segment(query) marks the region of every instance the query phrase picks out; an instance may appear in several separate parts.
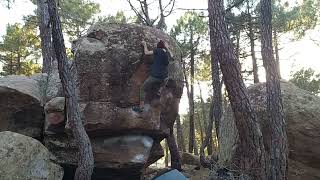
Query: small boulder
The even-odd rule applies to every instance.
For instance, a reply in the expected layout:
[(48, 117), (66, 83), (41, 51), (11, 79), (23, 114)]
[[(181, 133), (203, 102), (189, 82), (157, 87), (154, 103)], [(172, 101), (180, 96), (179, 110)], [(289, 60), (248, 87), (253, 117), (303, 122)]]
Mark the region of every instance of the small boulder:
[(51, 132), (53, 133), (64, 132), (65, 124), (65, 110), (64, 112), (65, 104), (65, 98), (63, 97), (55, 97), (45, 104), (44, 111), (45, 109), (45, 133)]
[(61, 180), (63, 177), (63, 169), (58, 165), (53, 162), (55, 158), (40, 142), (30, 137), (15, 133), (13, 132), (5, 131), (0, 133), (0, 179), (21, 179), (44, 180)]

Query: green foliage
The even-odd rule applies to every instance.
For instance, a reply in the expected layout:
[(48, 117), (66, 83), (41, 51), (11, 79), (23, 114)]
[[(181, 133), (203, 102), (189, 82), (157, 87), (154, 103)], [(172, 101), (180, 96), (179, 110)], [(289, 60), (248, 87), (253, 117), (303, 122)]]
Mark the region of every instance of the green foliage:
[(170, 34), (172, 37), (176, 39), (181, 48), (183, 53), (183, 57), (186, 57), (190, 55), (190, 51), (192, 48), (197, 51), (199, 43), (206, 38), (208, 30), (208, 25), (207, 21), (205, 21), (202, 14), (191, 11), (190, 12), (186, 12), (183, 16), (178, 19), (176, 25), (171, 28)]
[(99, 17), (98, 22), (109, 23), (116, 23), (121, 24), (128, 23), (128, 19), (129, 20), (125, 15), (123, 11), (118, 11), (115, 16), (111, 15), (106, 17)]
[(298, 71), (291, 75), (292, 77), (289, 81), (291, 82), (300, 88), (311, 92), (315, 94), (319, 94), (320, 92), (320, 73), (316, 75), (314, 70), (310, 68), (306, 69), (302, 68), (302, 69)]
[(305, 34), (307, 30), (312, 29), (316, 26), (319, 19), (319, 9), (320, 1), (318, 0), (304, 0), (301, 5), (297, 5), (293, 7), (287, 7), (289, 6), (288, 2), (283, 5), (279, 5), (281, 4), (276, 2), (273, 5), (273, 27), (277, 29), (278, 32), (285, 32), (292, 31), (294, 32), (297, 39), (298, 39), (302, 38)]
[[(182, 51), (182, 56), (184, 60), (189, 59), (192, 52), (192, 50), (195, 56), (196, 65), (195, 69), (197, 73), (196, 74), (196, 78), (200, 80), (210, 80), (210, 71), (211, 73), (210, 64), (210, 60), (208, 50), (205, 49), (205, 46), (207, 46), (208, 41), (206, 41), (208, 38), (208, 22), (203, 18), (203, 14), (190, 11), (191, 12), (186, 12), (183, 16), (178, 19), (176, 25), (171, 28), (170, 35), (175, 38), (179, 45)], [(188, 73), (188, 63), (187, 66), (186, 70)]]
[(20, 23), (15, 23), (15, 24), (7, 26), (6, 35), (3, 36), (3, 40), (0, 44), (0, 60), (3, 65), (3, 71), (0, 75), (17, 74), (21, 74), (30, 75), (40, 71), (40, 67), (37, 61), (40, 56), (40, 42), (39, 38), (36, 34), (36, 27), (29, 23), (27, 23), (24, 25), (18, 24)]
[(81, 36), (88, 27), (89, 26), (93, 24), (94, 20), (93, 16), (98, 13), (100, 12), (100, 8), (99, 4), (94, 3), (87, 0), (60, 0), (59, 3), (59, 11), (61, 18), (61, 19), (63, 26), (63, 30), (67, 33), (70, 38), (70, 40), (73, 40)]

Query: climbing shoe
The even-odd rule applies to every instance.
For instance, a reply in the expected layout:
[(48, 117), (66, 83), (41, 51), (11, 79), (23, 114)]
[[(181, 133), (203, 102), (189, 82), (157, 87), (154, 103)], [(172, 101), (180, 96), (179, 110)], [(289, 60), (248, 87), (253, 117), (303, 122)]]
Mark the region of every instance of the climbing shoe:
[(142, 113), (144, 109), (136, 106), (137, 107), (133, 107), (132, 110), (139, 113)]

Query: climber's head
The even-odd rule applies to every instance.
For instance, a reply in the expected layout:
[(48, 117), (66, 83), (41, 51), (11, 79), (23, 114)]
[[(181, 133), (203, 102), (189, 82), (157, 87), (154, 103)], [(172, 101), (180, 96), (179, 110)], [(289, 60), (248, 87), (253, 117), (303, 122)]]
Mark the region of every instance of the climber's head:
[(160, 40), (157, 44), (157, 48), (167, 49), (165, 48), (167, 48), (165, 42), (162, 40)]

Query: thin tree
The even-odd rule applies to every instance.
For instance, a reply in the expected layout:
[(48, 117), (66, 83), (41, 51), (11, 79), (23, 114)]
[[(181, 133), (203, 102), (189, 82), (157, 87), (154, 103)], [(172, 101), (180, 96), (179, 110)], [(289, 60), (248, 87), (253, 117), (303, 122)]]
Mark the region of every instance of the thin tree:
[(269, 119), (268, 133), (265, 133), (265, 143), (267, 152), (267, 156), (270, 161), (267, 168), (268, 173), (268, 179), (272, 179), (283, 180), (287, 179), (287, 163), (288, 153), (287, 138), (284, 119), (283, 109), (281, 95), (280, 82), (280, 78), (275, 60), (274, 60), (272, 44), (272, 23), (271, 0), (261, 0), (261, 50), (263, 62), (266, 72), (266, 80), (267, 102), (267, 111)]
[(83, 126), (80, 115), (80, 111), (78, 103), (78, 99), (76, 95), (76, 86), (74, 77), (72, 77), (71, 72), (66, 53), (65, 48), (64, 40), (62, 32), (60, 19), (58, 14), (55, 0), (48, 0), (48, 8), (50, 17), (50, 21), (52, 26), (52, 39), (53, 45), (55, 52), (56, 57), (58, 61), (58, 69), (66, 99), (66, 105), (68, 110), (69, 110), (67, 114), (77, 146), (79, 151), (78, 166), (75, 176), (75, 180), (90, 180), (93, 171), (94, 165), (94, 160), (90, 140)]
[(214, 56), (214, 59), (219, 62), (224, 82), (235, 118), (235, 124), (238, 130), (238, 134), (239, 136), (237, 144), (238, 145), (233, 158), (233, 163), (245, 174), (251, 179), (260, 180), (266, 180), (265, 160), (264, 157), (265, 153), (262, 134), (255, 114), (252, 108), (249, 100), (248, 93), (242, 78), (239, 61), (238, 61), (234, 52), (225, 20), (225, 14), (223, 0), (208, 0), (209, 21), (210, 37), (210, 44), (212, 48), (211, 52)]
[(254, 23), (253, 18), (250, 11), (251, 8), (250, 7), (249, 0), (247, 0), (247, 9), (248, 27), (248, 34), (250, 42), (250, 50), (251, 54), (252, 62), (253, 71), (254, 83), (259, 83), (258, 70), (256, 54), (255, 49), (255, 40)]
[(183, 133), (182, 128), (180, 117), (178, 114), (176, 121), (177, 136), (176, 140), (177, 138), (177, 142), (179, 151), (186, 152), (186, 150), (184, 142), (184, 137)]
[(42, 72), (45, 73), (49, 74), (52, 70), (53, 63), (55, 59), (54, 57), (54, 53), (53, 48), (51, 37), (51, 29), (49, 20), (50, 20), (48, 9), (48, 5), (46, 1), (44, 0), (37, 0), (37, 6), (38, 6), (37, 10), (38, 22), (40, 33), (41, 42), (41, 46), (43, 61)]

